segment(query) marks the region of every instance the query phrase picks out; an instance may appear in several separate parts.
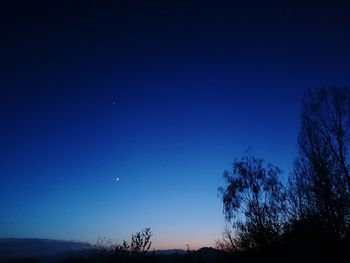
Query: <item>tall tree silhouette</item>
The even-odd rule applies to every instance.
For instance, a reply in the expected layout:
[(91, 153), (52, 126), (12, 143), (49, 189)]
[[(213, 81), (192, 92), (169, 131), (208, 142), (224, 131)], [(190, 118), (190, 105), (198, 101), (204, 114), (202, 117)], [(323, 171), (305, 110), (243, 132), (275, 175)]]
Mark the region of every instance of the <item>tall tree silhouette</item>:
[(302, 104), (301, 127), (298, 140), (298, 149), (299, 155), (294, 164), (293, 172), (289, 179), (290, 189), (290, 198), (293, 214), (295, 221), (304, 222), (309, 222), (309, 226), (316, 227), (316, 231), (324, 234), (326, 239), (333, 238), (342, 238), (345, 234), (349, 224), (350, 216), (349, 196), (350, 188), (349, 165), (349, 158), (348, 151), (350, 135), (350, 92), (349, 88), (335, 87), (323, 88), (316, 92), (310, 92), (306, 94)]

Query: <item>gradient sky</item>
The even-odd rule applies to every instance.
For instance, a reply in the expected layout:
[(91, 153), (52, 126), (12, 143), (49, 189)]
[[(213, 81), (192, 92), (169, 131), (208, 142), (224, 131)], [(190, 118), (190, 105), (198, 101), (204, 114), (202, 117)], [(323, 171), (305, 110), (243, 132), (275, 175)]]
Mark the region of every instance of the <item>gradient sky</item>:
[(286, 176), (295, 157), (301, 99), (307, 89), (316, 89), (324, 85), (350, 85), (350, 5), (333, 2), (327, 5), (316, 2), (279, 1), (275, 2), (263, 1), (224, 1), (161, 1), (125, 2), (112, 5), (97, 4), (92, 1), (59, 1), (55, 4), (35, 4), (31, 1), (13, 1), (0, 6), (1, 35), (0, 48), (1, 66), (0, 95), (0, 237), (33, 237), (76, 240), (94, 242), (100, 237), (112, 238), (116, 241), (130, 238), (131, 234), (149, 226), (153, 233), (153, 248), (195, 248), (214, 245), (215, 239), (219, 238), (224, 225), (221, 202), (216, 189), (224, 183), (222, 175), (224, 169), (229, 169), (235, 157), (240, 156), (247, 148), (253, 148), (253, 153), (280, 167)]

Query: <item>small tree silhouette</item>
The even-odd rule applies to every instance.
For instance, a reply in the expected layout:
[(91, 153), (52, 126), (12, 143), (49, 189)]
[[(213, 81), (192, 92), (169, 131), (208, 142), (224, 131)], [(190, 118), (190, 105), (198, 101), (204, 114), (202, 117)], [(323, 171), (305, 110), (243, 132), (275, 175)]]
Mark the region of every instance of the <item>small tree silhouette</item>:
[(151, 246), (152, 242), (150, 241), (152, 234), (150, 230), (150, 228), (146, 228), (138, 232), (134, 235), (132, 235), (132, 238), (130, 248), (131, 252), (136, 253), (144, 253), (148, 252)]
[(224, 171), (224, 177), (228, 186), (219, 188), (219, 192), (222, 197), (225, 218), (233, 227), (232, 231), (228, 229), (224, 232), (223, 240), (217, 242), (217, 244), (226, 250), (247, 249), (257, 249), (265, 247), (277, 240), (282, 230), (284, 212), (286, 208), (286, 197), (285, 190), (279, 179), (281, 172), (279, 168), (270, 164), (265, 165), (264, 160), (252, 156), (248, 155), (234, 161), (232, 172)]
[(215, 243), (217, 248), (224, 251), (229, 252), (236, 252), (236, 250), (238, 250), (237, 240), (234, 233), (233, 229), (228, 225), (226, 225), (222, 234), (222, 238), (217, 240), (216, 241)]
[(133, 255), (135, 256), (140, 255), (144, 255), (148, 254), (152, 244), (151, 240), (152, 234), (150, 228), (146, 228), (132, 235), (130, 245), (127, 241), (123, 240), (122, 244), (113, 244), (110, 239), (103, 238), (98, 240), (95, 246), (98, 257), (103, 260), (107, 258), (117, 258), (121, 259)]

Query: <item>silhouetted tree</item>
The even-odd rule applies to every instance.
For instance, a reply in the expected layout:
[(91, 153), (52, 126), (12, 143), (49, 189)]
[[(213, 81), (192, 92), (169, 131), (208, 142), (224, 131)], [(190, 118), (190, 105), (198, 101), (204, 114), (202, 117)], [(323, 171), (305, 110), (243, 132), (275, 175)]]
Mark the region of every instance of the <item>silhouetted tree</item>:
[(234, 231), (229, 225), (226, 225), (222, 234), (222, 238), (217, 240), (216, 241), (215, 243), (217, 248), (224, 251), (232, 253), (237, 251), (238, 247), (237, 240), (235, 236)]
[(104, 262), (118, 260), (122, 262), (127, 262), (136, 257), (136, 258), (140, 257), (142, 260), (143, 256), (150, 255), (149, 251), (152, 243), (151, 240), (152, 234), (150, 228), (146, 228), (132, 235), (130, 244), (124, 240), (122, 244), (113, 244), (111, 240), (103, 238), (104, 239), (99, 239), (95, 245), (96, 250), (96, 254), (98, 257), (96, 261)]
[(323, 237), (327, 239), (334, 238), (338, 239), (344, 237), (350, 221), (349, 193), (350, 189), (349, 164), (348, 150), (350, 135), (350, 90), (346, 88), (336, 87), (322, 88), (316, 92), (309, 92), (305, 97), (302, 104), (301, 127), (298, 140), (298, 149), (299, 155), (294, 164), (293, 171), (289, 179), (289, 199), (291, 206), (293, 223), (291, 226), (306, 224), (302, 229), (312, 230), (314, 227), (313, 235), (322, 233)]
[(138, 232), (134, 235), (132, 235), (131, 245), (130, 246), (130, 250), (134, 253), (144, 253), (148, 252), (151, 246), (152, 242), (150, 241), (152, 234), (150, 230), (150, 228), (146, 228)]
[(259, 249), (268, 246), (278, 240), (283, 227), (286, 196), (284, 187), (280, 181), (281, 170), (277, 167), (270, 164), (266, 165), (263, 159), (259, 159), (249, 155), (234, 160), (232, 172), (224, 171), (224, 177), (228, 186), (219, 188), (219, 192), (222, 196), (225, 219), (233, 226), (232, 230), (227, 230), (224, 234), (223, 239), (217, 243), (225, 247), (232, 246), (232, 249)]

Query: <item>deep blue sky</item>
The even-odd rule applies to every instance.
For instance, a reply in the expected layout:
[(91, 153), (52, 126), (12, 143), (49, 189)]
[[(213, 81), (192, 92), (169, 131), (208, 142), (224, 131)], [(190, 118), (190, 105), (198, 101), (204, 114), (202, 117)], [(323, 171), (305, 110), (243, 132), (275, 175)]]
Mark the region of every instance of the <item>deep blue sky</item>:
[(145, 1), (141, 3), (97, 4), (90, 1), (75, 2), (59, 1), (55, 4), (38, 4), (13, 1), (12, 5), (0, 6), (1, 35), (0, 126), (0, 237), (41, 237), (95, 242), (98, 237), (110, 237), (117, 241), (129, 238), (131, 234), (145, 227), (152, 227), (154, 248), (184, 248), (187, 243), (193, 248), (214, 244), (214, 240), (219, 237), (224, 225), (221, 202), (216, 189), (223, 184), (222, 174), (224, 169), (229, 169), (234, 159), (251, 146), (253, 153), (282, 168), (287, 176), (295, 154), (302, 94), (308, 89), (316, 89), (323, 85), (350, 85), (350, 6), (332, 1), (327, 4), (280, 1), (259, 3), (243, 1), (210, 2), (202, 1)]

